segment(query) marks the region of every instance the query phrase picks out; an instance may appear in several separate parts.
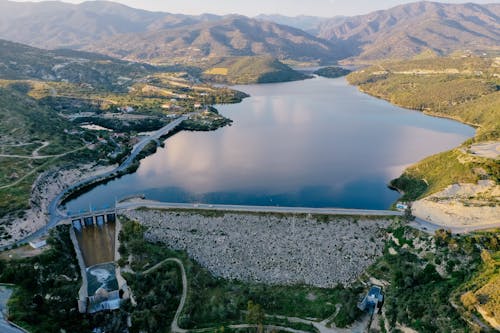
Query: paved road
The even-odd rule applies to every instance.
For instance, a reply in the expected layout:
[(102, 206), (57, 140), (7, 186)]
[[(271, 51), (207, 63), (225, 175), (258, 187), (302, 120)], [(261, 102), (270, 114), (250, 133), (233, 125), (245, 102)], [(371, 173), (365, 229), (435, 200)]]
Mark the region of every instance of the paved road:
[(0, 332), (3, 333), (23, 333), (24, 331), (12, 326), (5, 320), (4, 321), (3, 314), (8, 311), (7, 310), (7, 303), (12, 293), (12, 292), (11, 288), (4, 286), (0, 285)]
[(401, 216), (404, 214), (398, 211), (382, 210), (350, 209), (336, 208), (318, 208), (296, 207), (270, 206), (227, 205), (215, 204), (170, 203), (160, 202), (147, 200), (137, 200), (139, 201), (125, 202), (118, 203), (116, 207), (118, 210), (125, 209), (135, 209), (141, 207), (159, 209), (194, 209), (213, 210), (228, 211), (251, 212), (276, 213), (291, 213), (337, 215), (357, 215), (380, 216)]
[(22, 330), (10, 325), (7, 322), (3, 321), (0, 317), (0, 332), (3, 333), (24, 333), (26, 332)]
[(125, 170), (132, 163), (135, 158), (144, 148), (150, 141), (157, 141), (163, 136), (167, 135), (171, 131), (175, 129), (181, 122), (188, 119), (188, 115), (184, 115), (171, 122), (167, 125), (148, 136), (143, 138), (140, 142), (135, 145), (134, 146), (130, 155), (117, 169), (113, 170), (114, 172), (119, 171)]
[(414, 221), (413, 221), (408, 224), (412, 227), (431, 234), (434, 234), (436, 230), (443, 229), (450, 230), (454, 234), (463, 234), (468, 233), (474, 231), (491, 229), (500, 228), (500, 222), (498, 223), (476, 226), (445, 226), (424, 220), (417, 217)]
[[(45, 226), (26, 237), (16, 242), (15, 244), (24, 244), (45, 234), (59, 223), (69, 217), (59, 210), (60, 203), (65, 196), (81, 186), (87, 184), (109, 177), (112, 174), (127, 169), (131, 164), (135, 158), (151, 140), (156, 140), (173, 130), (184, 120), (188, 119), (189, 115), (184, 115), (171, 122), (162, 128), (143, 138), (134, 146), (128, 158), (120, 165), (114, 169), (103, 174), (94, 176), (74, 183), (56, 196), (50, 203), (48, 209), (49, 221)], [(8, 246), (0, 247), (0, 251), (1, 251), (9, 247)]]

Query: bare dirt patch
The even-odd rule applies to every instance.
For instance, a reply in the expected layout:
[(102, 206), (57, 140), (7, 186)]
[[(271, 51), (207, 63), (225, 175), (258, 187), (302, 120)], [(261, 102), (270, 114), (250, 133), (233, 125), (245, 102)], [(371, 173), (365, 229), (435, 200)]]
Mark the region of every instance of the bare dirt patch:
[(479, 184), (457, 184), (451, 185), (444, 190), (428, 197), (414, 202), (412, 207), (412, 211), (415, 216), (446, 227), (487, 226), (499, 223), (500, 209), (500, 186), (491, 181), (485, 180), (477, 182)]

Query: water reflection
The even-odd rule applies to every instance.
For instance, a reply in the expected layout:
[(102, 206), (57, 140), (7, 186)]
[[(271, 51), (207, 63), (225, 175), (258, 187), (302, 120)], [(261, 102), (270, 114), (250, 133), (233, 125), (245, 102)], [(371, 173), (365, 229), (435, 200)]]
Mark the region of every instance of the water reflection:
[(133, 193), (145, 193), (148, 198), (166, 201), (181, 201), (243, 204), (347, 207), (358, 208), (387, 208), (398, 196), (386, 188), (387, 182), (400, 174), (404, 167), (432, 154), (452, 148), (474, 134), (472, 128), (452, 121), (429, 117), (417, 112), (405, 110), (358, 92), (355, 88), (347, 85), (344, 79), (318, 79), (291, 83), (244, 86), (240, 90), (250, 93), (252, 97), (239, 104), (220, 106), (218, 110), (234, 120), (234, 125), (214, 132), (182, 132), (169, 139), (164, 148), (144, 160), (136, 173), (99, 187), (67, 205), (72, 210), (88, 206), (89, 201), (96, 207), (99, 203), (110, 204), (117, 197)]

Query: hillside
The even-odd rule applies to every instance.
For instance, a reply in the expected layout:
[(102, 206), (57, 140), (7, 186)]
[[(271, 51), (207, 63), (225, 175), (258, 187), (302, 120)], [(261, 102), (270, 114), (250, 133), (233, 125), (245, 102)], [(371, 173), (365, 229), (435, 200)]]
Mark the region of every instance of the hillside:
[[(455, 119), (472, 125), (477, 128), (476, 136), (455, 149), (431, 156), (407, 168), (401, 176), (391, 182), (391, 186), (403, 192), (403, 200), (414, 201), (412, 209), (416, 216), (448, 226), (487, 225), (497, 222), (500, 205), (500, 156), (494, 147), (500, 142), (500, 87), (498, 59), (472, 58), (442, 58), (391, 63), (383, 63), (348, 75), (349, 82), (356, 85), (363, 91), (401, 106), (422, 111), (431, 115)], [(485, 145), (490, 146), (491, 154), (484, 154), (479, 151)]]
[(232, 84), (267, 83), (276, 82), (282, 82), (306, 79), (308, 76), (298, 72), (274, 58), (267, 56), (262, 57), (241, 57), (224, 59), (211, 62), (203, 76), (207, 80), (216, 82)]
[(416, 2), (353, 17), (338, 16), (330, 18), (307, 16), (260, 15), (254, 18), (235, 15), (222, 16), (207, 14), (197, 16), (145, 11), (106, 1), (89, 1), (77, 5), (59, 2), (19, 2), (0, 0), (0, 38), (48, 49), (67, 48), (97, 52), (124, 59), (139, 61), (168, 63), (175, 62), (197, 62), (202, 59), (219, 57), (269, 55), (282, 60), (329, 63), (346, 58), (350, 61), (365, 62), (382, 59), (395, 59), (410, 58), (417, 55), (447, 55), (455, 51), (490, 52), (500, 52), (500, 4), (451, 4), (428, 2)]
[(355, 60), (363, 62), (389, 58), (398, 59), (412, 57), (426, 51), (439, 55), (445, 55), (457, 50), (483, 51), (488, 50), (500, 51), (500, 4), (481, 5), (477, 4), (449, 4), (429, 2), (417, 2), (395, 7), (391, 9), (378, 11), (365, 15), (348, 18), (341, 23), (334, 19), (321, 24), (318, 37), (328, 40), (334, 44), (337, 49), (341, 48), (346, 50)]
[[(18, 212), (29, 207), (32, 184), (39, 174), (53, 166), (68, 163), (71, 159), (71, 155), (63, 155), (71, 152), (82, 162), (96, 158), (98, 154), (94, 156), (86, 155), (87, 150), (82, 150), (85, 146), (84, 138), (90, 141), (96, 138), (92, 135), (83, 134), (78, 136), (67, 134), (64, 130), (72, 130), (75, 126), (54, 114), (49, 108), (41, 106), (33, 99), (15, 90), (18, 86), (14, 85), (12, 89), (0, 88), (0, 131), (1, 135), (0, 146), (0, 219), (9, 213)], [(3, 233), (0, 229), (0, 238)], [(28, 156), (23, 158), (18, 156)]]
[(327, 21), (330, 22), (335, 22), (339, 24), (347, 17), (339, 16), (332, 18), (302, 15), (296, 16), (288, 16), (276, 14), (262, 14), (255, 17), (255, 19), (273, 22), (278, 24), (285, 25), (299, 29), (303, 30), (313, 35), (317, 35), (319, 33), (321, 24)]
[(155, 69), (151, 66), (127, 62), (96, 54), (69, 50), (59, 50), (49, 51), (3, 40), (0, 40), (0, 79), (34, 79), (54, 81), (65, 81), (77, 83), (84, 83), (104, 87), (116, 87), (129, 82), (134, 78), (145, 75)]
[(6, 39), (39, 47), (50, 49), (63, 47), (76, 48), (90, 42), (94, 42), (116, 34), (123, 33), (141, 32), (146, 30), (148, 26), (157, 20), (163, 19), (165, 15), (131, 8), (120, 4), (104, 1), (97, 1), (87, 2), (77, 5), (61, 2), (19, 2), (0, 0), (0, 38)]
[(234, 56), (246, 56), (269, 55), (279, 59), (289, 59), (299, 61), (315, 61), (330, 62), (343, 57), (337, 50), (332, 49), (329, 43), (312, 36), (298, 29), (269, 22), (265, 22), (248, 18), (243, 16), (231, 15), (212, 22), (202, 22), (184, 27), (155, 30), (137, 34), (127, 34), (119, 35), (96, 44), (87, 46), (88, 50), (126, 59), (140, 61), (162, 62), (183, 61), (195, 61), (201, 59)]
[(211, 57), (269, 55), (281, 59), (330, 61), (342, 57), (330, 47), (328, 42), (319, 39), (301, 30), (295, 28), (234, 15), (220, 16), (207, 14), (195, 16), (144, 11), (105, 1), (91, 1), (76, 5), (58, 2), (22, 3), (4, 0), (0, 0), (0, 38), (48, 49), (67, 48), (91, 51), (134, 60), (168, 62), (171, 58), (196, 59)]

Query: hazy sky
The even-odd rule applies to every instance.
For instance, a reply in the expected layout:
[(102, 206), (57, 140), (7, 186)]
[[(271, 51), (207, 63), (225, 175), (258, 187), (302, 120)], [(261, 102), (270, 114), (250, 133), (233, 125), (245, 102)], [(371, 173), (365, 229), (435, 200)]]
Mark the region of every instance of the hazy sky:
[[(329, 17), (339, 15), (351, 15), (364, 14), (376, 10), (389, 8), (397, 5), (415, 1), (403, 0), (116, 0), (115, 2), (122, 3), (132, 7), (150, 10), (176, 13), (193, 14), (208, 13), (223, 14), (234, 13), (252, 16), (262, 13), (270, 14), (275, 13), (294, 16), (297, 15), (312, 15)], [(441, 0), (438, 2), (457, 3), (469, 2), (484, 3), (493, 3), (499, 0), (475, 0), (469, 1), (461, 0)], [(78, 3), (83, 2), (82, 0), (67, 0), (64, 2)]]

